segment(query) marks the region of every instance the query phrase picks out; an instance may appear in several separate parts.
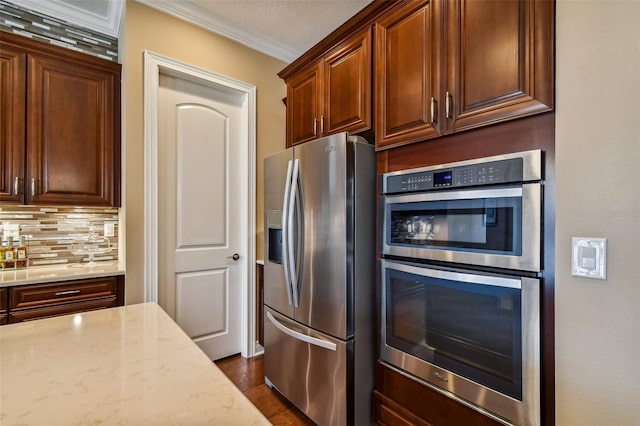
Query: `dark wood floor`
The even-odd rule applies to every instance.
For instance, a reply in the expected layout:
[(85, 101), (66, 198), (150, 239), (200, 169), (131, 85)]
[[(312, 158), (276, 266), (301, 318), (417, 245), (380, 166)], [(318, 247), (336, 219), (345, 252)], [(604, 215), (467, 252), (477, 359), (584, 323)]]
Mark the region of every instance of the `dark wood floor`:
[(242, 358), (239, 354), (231, 357), (216, 361), (216, 364), (224, 373), (263, 414), (273, 425), (315, 425), (295, 407), (266, 385), (264, 381), (263, 355), (248, 359)]

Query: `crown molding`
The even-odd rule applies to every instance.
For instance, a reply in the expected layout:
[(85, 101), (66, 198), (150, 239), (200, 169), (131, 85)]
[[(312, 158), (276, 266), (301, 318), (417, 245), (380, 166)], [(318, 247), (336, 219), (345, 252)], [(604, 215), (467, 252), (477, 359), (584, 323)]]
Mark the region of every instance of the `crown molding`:
[(171, 2), (159, 0), (134, 0), (147, 6), (218, 34), (275, 58), (288, 63), (300, 56), (301, 52), (274, 40), (268, 39), (264, 37), (247, 30), (242, 29), (218, 16), (194, 4), (183, 2)]
[(103, 15), (59, 0), (6, 0), (9, 2), (28, 9), (86, 28), (117, 38), (119, 35), (120, 26), (124, 9), (125, 0), (107, 0), (107, 14)]

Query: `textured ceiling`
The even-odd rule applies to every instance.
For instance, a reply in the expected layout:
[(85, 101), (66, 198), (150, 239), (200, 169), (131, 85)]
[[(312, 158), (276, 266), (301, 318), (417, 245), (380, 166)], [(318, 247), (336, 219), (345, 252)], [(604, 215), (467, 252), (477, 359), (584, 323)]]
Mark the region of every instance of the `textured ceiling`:
[(371, 0), (137, 0), (139, 2), (216, 32), (269, 55), (287, 62), (292, 61), (314, 45), (371, 2)]

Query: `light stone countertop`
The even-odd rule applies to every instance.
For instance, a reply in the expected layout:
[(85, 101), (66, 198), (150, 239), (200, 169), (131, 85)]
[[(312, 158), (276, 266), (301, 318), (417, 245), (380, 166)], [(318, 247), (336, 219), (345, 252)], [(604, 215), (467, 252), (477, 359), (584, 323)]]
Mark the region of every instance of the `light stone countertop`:
[(146, 303), (0, 326), (0, 424), (4, 426), (21, 425), (207, 425), (270, 425), (268, 420), (258, 410), (156, 303)]
[(119, 275), (125, 275), (125, 270), (121, 262), (117, 261), (97, 261), (95, 266), (88, 267), (86, 264), (69, 264), (50, 266), (37, 266), (24, 269), (15, 269), (0, 270), (0, 287), (3, 287), (28, 284), (47, 283), (61, 281)]

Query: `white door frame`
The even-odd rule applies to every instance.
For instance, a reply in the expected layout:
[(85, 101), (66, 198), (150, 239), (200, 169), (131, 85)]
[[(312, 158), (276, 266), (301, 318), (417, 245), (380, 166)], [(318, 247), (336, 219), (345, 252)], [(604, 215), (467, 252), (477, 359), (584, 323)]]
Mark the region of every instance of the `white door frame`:
[(255, 204), (256, 118), (256, 86), (205, 70), (147, 50), (144, 50), (144, 145), (145, 169), (144, 196), (145, 200), (144, 265), (144, 302), (158, 302), (158, 211), (157, 120), (158, 114), (157, 110), (159, 79), (160, 73), (172, 75), (214, 88), (243, 96), (242, 114), (245, 138), (240, 142), (245, 144), (245, 149), (248, 158), (241, 170), (243, 176), (241, 203), (241, 230), (242, 252), (247, 253), (246, 266), (241, 272), (242, 282), (247, 284), (241, 286), (241, 356), (246, 357), (254, 356), (256, 351), (255, 308), (256, 299), (255, 284), (255, 222), (256, 208)]

